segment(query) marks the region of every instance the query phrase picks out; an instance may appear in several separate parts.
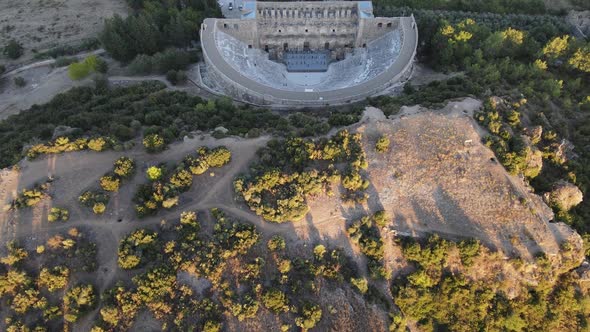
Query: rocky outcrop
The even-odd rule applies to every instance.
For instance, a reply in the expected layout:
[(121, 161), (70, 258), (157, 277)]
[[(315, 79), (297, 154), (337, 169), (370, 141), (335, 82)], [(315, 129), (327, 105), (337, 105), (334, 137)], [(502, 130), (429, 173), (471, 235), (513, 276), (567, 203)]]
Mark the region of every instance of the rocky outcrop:
[(532, 144), (536, 144), (539, 143), (542, 138), (543, 128), (542, 126), (534, 126), (530, 127), (524, 128), (523, 133), (525, 136), (529, 138)]
[(578, 187), (573, 184), (563, 181), (559, 181), (554, 187), (552, 191), (544, 194), (544, 198), (547, 204), (555, 207), (563, 211), (568, 211), (579, 204), (583, 201), (583, 193)]

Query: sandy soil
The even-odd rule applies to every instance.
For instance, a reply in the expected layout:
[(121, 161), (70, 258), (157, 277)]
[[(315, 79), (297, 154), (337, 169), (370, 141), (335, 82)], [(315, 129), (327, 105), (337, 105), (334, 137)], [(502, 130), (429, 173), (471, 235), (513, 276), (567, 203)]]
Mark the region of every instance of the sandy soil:
[[(102, 28), (104, 19), (112, 16), (116, 13), (125, 17), (129, 10), (124, 0), (2, 0), (0, 4), (0, 45), (5, 45), (9, 39), (15, 39), (21, 43), (25, 49), (26, 54), (15, 62), (26, 62), (33, 54), (32, 50), (42, 51), (57, 46), (76, 42), (88, 37), (95, 37)], [(8, 59), (0, 59), (0, 64), (7, 63)]]

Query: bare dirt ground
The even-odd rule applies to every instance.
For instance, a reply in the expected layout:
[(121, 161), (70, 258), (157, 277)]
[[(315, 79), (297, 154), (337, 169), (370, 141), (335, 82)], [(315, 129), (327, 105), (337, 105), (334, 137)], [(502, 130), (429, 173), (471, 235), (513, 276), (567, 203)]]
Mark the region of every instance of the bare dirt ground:
[[(0, 79), (0, 120), (29, 108), (35, 104), (41, 104), (49, 102), (54, 96), (76, 86), (85, 86), (93, 84), (92, 79), (88, 78), (80, 81), (72, 81), (68, 76), (67, 71), (67, 67), (57, 68), (53, 68), (49, 65), (28, 70), (16, 75), (11, 75)], [(28, 85), (19, 88), (14, 82), (14, 76), (23, 77)]]
[[(21, 43), (25, 50), (25, 55), (15, 61), (22, 62), (29, 60), (33, 54), (32, 50), (43, 51), (53, 47), (77, 42), (85, 38), (95, 37), (102, 28), (104, 20), (116, 14), (126, 16), (129, 10), (125, 0), (2, 0), (0, 4), (0, 45), (5, 45), (10, 39), (14, 39)], [(8, 63), (8, 59), (0, 59), (0, 63)]]

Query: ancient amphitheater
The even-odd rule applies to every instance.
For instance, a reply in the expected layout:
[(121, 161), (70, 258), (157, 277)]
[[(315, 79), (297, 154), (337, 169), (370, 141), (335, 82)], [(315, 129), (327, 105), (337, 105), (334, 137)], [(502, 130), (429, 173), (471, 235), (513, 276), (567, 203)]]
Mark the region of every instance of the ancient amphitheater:
[(379, 93), (395, 85), (402, 84), (410, 75), (418, 40), (417, 27), (413, 16), (392, 18), (374, 17), (371, 1), (255, 2), (244, 2), (240, 19), (207, 19), (203, 22), (200, 33), (205, 66), (200, 67), (201, 83), (213, 92), (226, 95), (238, 100), (258, 105), (291, 106), (318, 106), (351, 103)]

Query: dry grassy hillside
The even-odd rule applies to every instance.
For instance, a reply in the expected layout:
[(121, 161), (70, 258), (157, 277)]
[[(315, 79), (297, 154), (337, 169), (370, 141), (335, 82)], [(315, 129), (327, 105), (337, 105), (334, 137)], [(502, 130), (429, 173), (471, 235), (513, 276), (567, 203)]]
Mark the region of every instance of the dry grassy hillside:
[[(127, 14), (128, 8), (124, 0), (2, 0), (0, 4), (0, 45), (4, 45), (11, 39), (17, 40), (24, 47), (26, 56), (17, 61), (25, 60), (32, 54), (32, 50), (43, 51), (53, 47), (75, 42), (90, 37), (95, 37), (102, 28), (104, 19), (117, 14), (124, 16)], [(8, 60), (2, 59), (0, 64)]]

